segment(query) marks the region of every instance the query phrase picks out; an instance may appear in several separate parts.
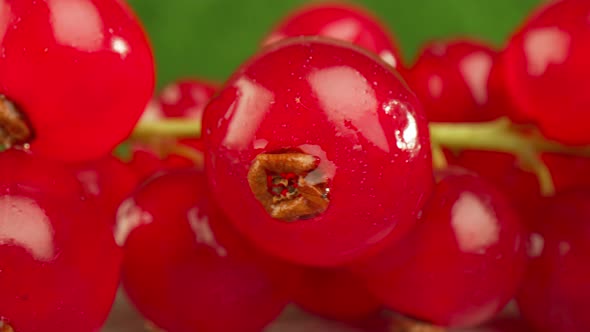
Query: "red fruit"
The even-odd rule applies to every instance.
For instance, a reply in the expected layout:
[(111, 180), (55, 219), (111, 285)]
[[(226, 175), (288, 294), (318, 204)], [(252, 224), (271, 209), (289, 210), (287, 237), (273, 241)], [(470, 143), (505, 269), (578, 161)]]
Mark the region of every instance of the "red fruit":
[(165, 164), (161, 157), (151, 148), (147, 146), (140, 144), (132, 144), (131, 149), (131, 159), (128, 164), (129, 166), (135, 173), (140, 180), (146, 180), (154, 174), (161, 170), (165, 170), (166, 168)]
[(403, 67), (400, 53), (391, 35), (383, 23), (371, 13), (362, 8), (346, 4), (336, 3), (324, 4), (303, 7), (292, 13), (287, 17), (265, 38), (264, 45), (269, 44), (286, 38), (304, 36), (319, 36), (331, 38), (351, 43), (366, 49), (376, 54), (387, 63), (395, 68)]
[(525, 219), (530, 218), (530, 214), (536, 211), (541, 198), (539, 182), (537, 177), (533, 172), (525, 170), (514, 155), (502, 152), (466, 150), (461, 152), (458, 156), (449, 160), (452, 165), (457, 165), (476, 173), (495, 185), (512, 203), (514, 208), (518, 210)]
[(492, 120), (503, 114), (505, 106), (501, 94), (501, 78), (494, 69), (498, 55), (491, 47), (478, 42), (465, 40), (456, 40), (445, 42), (435, 42), (426, 46), (419, 57), (417, 63), (409, 70), (405, 76), (411, 88), (417, 95), (423, 105), (429, 120), (435, 122), (472, 122)]
[(307, 311), (331, 319), (347, 321), (359, 321), (370, 316), (380, 310), (381, 304), (369, 291), (364, 281), (350, 272), (343, 269), (325, 269), (309, 268), (304, 270), (303, 275), (298, 285), (294, 287), (293, 296), (293, 302)]
[[(38, 1), (0, 1), (0, 40), (2, 45), (0, 60), (0, 94), (7, 98), (0, 101), (0, 129), (4, 130), (0, 138), (0, 144), (19, 144), (30, 143), (31, 150), (39, 154), (69, 161), (91, 160), (106, 154), (129, 135), (144, 109), (152, 93), (154, 84), (154, 65), (151, 50), (142, 27), (128, 7), (118, 0)], [(11, 102), (24, 118), (6, 116), (16, 110), (9, 110), (7, 101)], [(27, 125), (32, 132), (26, 130)]]
[(569, 0), (567, 1), (553, 1), (543, 7), (525, 23), (523, 27), (513, 36), (505, 53), (504, 73), (508, 90), (515, 103), (527, 117), (534, 119), (547, 137), (569, 144), (583, 144), (590, 143), (590, 96), (587, 92), (590, 88), (590, 61), (590, 22), (587, 18), (590, 14), (590, 2), (583, 0)]
[(0, 323), (9, 324), (16, 332), (90, 332), (100, 330), (109, 312), (117, 290), (121, 255), (120, 249), (116, 246), (110, 229), (102, 218), (102, 214), (89, 203), (75, 177), (59, 166), (25, 152), (14, 150), (8, 150), (0, 154), (0, 291), (4, 299), (0, 302)]
[(390, 308), (413, 317), (444, 326), (473, 326), (492, 318), (515, 294), (524, 272), (526, 260), (525, 249), (525, 235), (517, 216), (501, 193), (482, 179), (472, 175), (446, 175), (435, 188), (435, 192), (426, 206), (417, 228), (400, 243), (386, 250), (368, 262), (366, 267), (367, 283), (373, 292)]
[(109, 219), (111, 223), (115, 223), (115, 218), (116, 212), (120, 204), (138, 185), (139, 179), (136, 173), (127, 165), (113, 156), (109, 155), (98, 160), (84, 163), (72, 164), (68, 167), (76, 176), (81, 183), (85, 193), (89, 197), (93, 198), (96, 203), (101, 209), (109, 211)]
[(164, 87), (157, 97), (145, 111), (142, 120), (157, 120), (165, 118), (189, 118), (193, 120), (201, 121), (203, 112), (207, 104), (218, 89), (218, 84), (198, 79), (186, 79), (174, 82)]
[(124, 260), (122, 281), (129, 298), (146, 318), (167, 331), (261, 331), (263, 327), (276, 318), (288, 302), (285, 293), (294, 275), (293, 271), (266, 258), (245, 243), (229, 226), (225, 218), (206, 198), (206, 180), (202, 173), (190, 169), (164, 174), (147, 182), (120, 206), (118, 216), (117, 241), (124, 246)]
[(555, 186), (556, 191), (561, 192), (576, 189), (590, 188), (590, 158), (569, 155), (555, 154), (544, 154), (542, 158), (544, 162), (549, 169)]
[(560, 194), (547, 200), (543, 206), (540, 222), (535, 223), (531, 237), (531, 260), (523, 286), (517, 299), (522, 316), (539, 332), (553, 332), (557, 331), (580, 332), (590, 331), (590, 317), (587, 310), (590, 306), (590, 267), (587, 262), (590, 258), (590, 191), (573, 191)]
[(210, 176), (211, 187), (219, 204), (239, 229), (267, 252), (304, 265), (336, 266), (363, 256), (401, 237), (414, 225), (416, 214), (431, 190), (433, 183), (428, 127), (418, 101), (401, 80), (386, 66), (369, 55), (344, 44), (318, 38), (299, 38), (275, 44), (256, 56), (238, 70), (219, 95), (209, 104), (204, 117), (204, 132), (207, 149), (205, 164)]

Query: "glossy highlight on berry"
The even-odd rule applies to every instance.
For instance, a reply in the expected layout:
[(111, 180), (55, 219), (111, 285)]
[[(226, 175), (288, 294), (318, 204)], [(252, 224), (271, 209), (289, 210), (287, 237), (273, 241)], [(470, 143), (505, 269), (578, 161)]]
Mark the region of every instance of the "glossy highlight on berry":
[(0, 5), (0, 96), (0, 143), (7, 146), (27, 144), (35, 153), (56, 159), (68, 161), (84, 161), (97, 158), (107, 153), (128, 136), (139, 118), (153, 91), (154, 83), (154, 59), (146, 36), (140, 24), (126, 4), (117, 0), (88, 0), (70, 1), (50, 0), (36, 1), (32, 0), (14, 1), (1, 0)]
[(366, 262), (361, 271), (365, 276), (370, 289), (388, 307), (403, 314), (442, 326), (455, 327), (473, 327), (490, 319), (500, 311), (516, 293), (523, 277), (526, 264), (526, 234), (516, 213), (502, 195), (490, 184), (474, 175), (453, 172), (443, 174), (423, 212), (418, 225), (408, 237)]
[[(329, 266), (338, 265), (378, 250), (384, 244), (399, 239), (413, 226), (417, 213), (431, 190), (433, 183), (428, 128), (419, 102), (392, 70), (370, 54), (346, 44), (315, 37), (306, 37), (277, 43), (261, 52), (239, 69), (206, 109), (204, 117), (204, 138), (206, 146), (206, 168), (209, 173), (210, 187), (217, 201), (235, 226), (258, 246), (279, 257), (306, 265)], [(267, 185), (267, 175), (275, 175), (295, 173), (301, 186), (289, 190), (288, 179), (275, 178), (297, 197), (277, 197)], [(286, 208), (288, 223), (276, 218), (273, 209), (281, 213)]]
[(0, 321), (8, 325), (17, 332), (35, 332), (39, 331), (58, 332), (68, 331), (91, 332), (101, 328), (109, 312), (117, 290), (121, 259), (121, 250), (116, 246), (110, 227), (101, 211), (89, 201), (75, 177), (60, 165), (23, 151), (10, 150), (0, 153), (0, 291), (4, 297), (0, 304)]
[(297, 270), (269, 258), (252, 247), (235, 232), (222, 213), (207, 197), (206, 180), (202, 172), (194, 170), (179, 170), (160, 174), (145, 183), (121, 205), (118, 215), (117, 239), (124, 249), (122, 283), (131, 301), (146, 318), (160, 328), (169, 331), (208, 331), (231, 332), (235, 331), (258, 332), (279, 315), (288, 302), (288, 290), (297, 276)]

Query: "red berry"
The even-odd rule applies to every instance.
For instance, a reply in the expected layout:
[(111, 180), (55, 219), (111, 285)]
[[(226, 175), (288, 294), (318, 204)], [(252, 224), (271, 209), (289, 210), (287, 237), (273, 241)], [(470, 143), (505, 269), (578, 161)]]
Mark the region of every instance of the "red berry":
[(109, 211), (110, 216), (109, 220), (114, 224), (116, 212), (120, 204), (136, 187), (139, 181), (137, 174), (133, 172), (132, 168), (113, 156), (109, 155), (98, 160), (82, 163), (72, 164), (68, 167), (76, 176), (81, 183), (85, 193), (89, 197), (93, 198), (98, 206), (102, 209)]
[(129, 297), (143, 315), (159, 327), (169, 331), (258, 331), (278, 316), (288, 301), (285, 292), (295, 274), (287, 268), (272, 261), (261, 255), (242, 240), (229, 226), (225, 218), (206, 198), (206, 181), (203, 173), (192, 170), (182, 170), (161, 175), (147, 182), (120, 206), (118, 218), (117, 241), (124, 246), (124, 259), (122, 282)]
[(541, 198), (539, 181), (536, 175), (531, 171), (525, 170), (514, 155), (502, 152), (488, 151), (465, 150), (449, 160), (452, 165), (457, 165), (476, 173), (495, 185), (510, 201), (515, 209), (519, 211), (523, 218), (530, 218), (530, 214), (536, 211)]
[(349, 272), (344, 269), (325, 269), (309, 268), (304, 271), (299, 284), (294, 287), (293, 295), (294, 297), (293, 302), (309, 312), (331, 319), (347, 321), (359, 321), (370, 316), (380, 310), (381, 304), (369, 291), (364, 281), (360, 278)]
[(515, 103), (527, 117), (533, 118), (547, 137), (571, 144), (581, 144), (590, 143), (590, 96), (587, 92), (590, 88), (590, 63), (588, 59), (590, 55), (590, 2), (583, 0), (570, 0), (566, 1), (552, 1), (532, 16), (513, 37), (505, 53), (504, 73), (509, 92)]
[[(144, 109), (152, 93), (154, 84), (154, 70), (153, 57), (144, 31), (128, 7), (118, 0), (39, 1), (24, 0), (20, 1), (3, 1), (0, 10), (0, 38), (2, 45), (0, 52), (0, 93), (16, 107), (12, 109), (5, 100), (0, 101), (0, 144), (20, 144), (29, 143), (34, 152), (67, 161), (78, 161), (94, 159), (106, 154), (129, 135)], [(15, 117), (8, 118), (6, 114), (18, 112), (26, 119)]]
[(301, 8), (292, 13), (279, 24), (265, 40), (263, 44), (269, 44), (286, 38), (304, 36), (319, 36), (331, 38), (351, 43), (364, 48), (376, 54), (388, 64), (398, 69), (403, 66), (400, 54), (391, 35), (383, 23), (371, 13), (362, 8), (350, 5), (332, 3), (330, 4), (318, 4)]
[[(218, 96), (209, 105), (204, 116), (204, 132), (207, 149), (206, 164), (215, 198), (237, 227), (258, 245), (270, 253), (305, 265), (334, 266), (359, 258), (404, 235), (415, 224), (415, 216), (433, 186), (429, 138), (427, 124), (418, 101), (401, 80), (385, 65), (358, 49), (336, 42), (310, 37), (288, 40), (266, 49), (239, 69)], [(284, 173), (296, 173), (296, 179), (286, 179)]]
[(590, 330), (590, 317), (587, 310), (590, 306), (590, 266), (588, 262), (590, 258), (590, 191), (577, 191), (559, 194), (555, 197), (548, 199), (539, 215), (541, 220), (533, 225), (530, 254), (531, 260), (523, 286), (517, 299), (522, 314), (538, 332), (554, 332), (558, 331), (579, 332)]
[(492, 120), (503, 114), (504, 105), (498, 102), (497, 98), (500, 94), (499, 89), (501, 85), (496, 83), (500, 78), (497, 74), (491, 75), (496, 62), (497, 54), (492, 48), (479, 42), (464, 40), (456, 40), (445, 42), (435, 42), (426, 46), (419, 57), (417, 62), (405, 75), (409, 85), (416, 94), (424, 106), (428, 119), (435, 122), (468, 122)]
[(114, 242), (111, 230), (103, 220), (103, 215), (88, 202), (74, 176), (61, 167), (22, 151), (10, 150), (0, 154), (0, 288), (3, 298), (0, 302), (0, 321), (11, 326), (16, 332), (88, 332), (100, 330), (110, 310), (118, 285), (121, 252)]
[(590, 158), (584, 157), (561, 154), (545, 154), (541, 157), (550, 171), (555, 187), (556, 191), (561, 192), (576, 189), (590, 188)]
[(524, 271), (526, 261), (525, 248), (525, 235), (517, 217), (501, 193), (482, 179), (472, 175), (447, 175), (438, 184), (420, 219), (420, 223), (410, 236), (400, 243), (386, 250), (367, 263), (367, 283), (374, 293), (389, 307), (407, 315), (445, 326), (473, 326), (491, 318), (514, 296)]
[(193, 120), (201, 121), (203, 112), (207, 104), (218, 89), (217, 84), (198, 79), (186, 79), (171, 83), (164, 87), (156, 98), (150, 104), (146, 109), (142, 118), (143, 121), (157, 120), (167, 118), (189, 118)]

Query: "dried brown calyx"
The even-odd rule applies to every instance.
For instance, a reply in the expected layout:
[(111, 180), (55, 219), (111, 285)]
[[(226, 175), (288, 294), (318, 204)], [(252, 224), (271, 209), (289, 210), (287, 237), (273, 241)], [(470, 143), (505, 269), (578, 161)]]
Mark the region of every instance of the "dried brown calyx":
[(4, 322), (0, 321), (0, 332), (15, 332), (14, 330), (11, 326)]
[(329, 204), (327, 182), (313, 183), (305, 179), (309, 174), (318, 168), (319, 160), (314, 156), (304, 153), (293, 151), (287, 151), (278, 153), (267, 153), (259, 154), (252, 163), (248, 175), (248, 181), (251, 189), (256, 198), (260, 201), (270, 216), (276, 219), (287, 221), (293, 221), (312, 217), (324, 212)]
[(13, 103), (8, 100), (4, 96), (0, 95), (0, 147), (9, 147), (15, 145), (27, 143), (32, 136), (32, 132), (28, 122), (24, 115), (19, 111), (17, 109)]

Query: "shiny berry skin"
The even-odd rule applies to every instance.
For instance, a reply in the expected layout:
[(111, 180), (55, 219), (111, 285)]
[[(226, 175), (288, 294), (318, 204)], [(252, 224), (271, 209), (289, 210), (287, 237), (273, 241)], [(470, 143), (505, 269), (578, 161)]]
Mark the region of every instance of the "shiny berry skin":
[(147, 115), (149, 119), (172, 118), (189, 118), (195, 120), (201, 121), (203, 112), (207, 104), (218, 89), (217, 84), (198, 79), (184, 79), (169, 84), (163, 88), (156, 98), (155, 107), (147, 110), (154, 113)]
[(395, 68), (400, 69), (403, 65), (400, 52), (386, 26), (376, 16), (362, 8), (343, 3), (325, 3), (302, 7), (295, 11), (281, 21), (277, 27), (266, 37), (264, 44), (268, 44), (291, 37), (308, 36), (320, 36), (352, 43), (376, 54), (387, 63)]
[(112, 155), (108, 155), (97, 160), (81, 163), (71, 164), (67, 166), (75, 175), (81, 183), (86, 195), (94, 200), (96, 205), (104, 210), (108, 210), (110, 223), (114, 225), (116, 212), (120, 204), (136, 187), (139, 183), (139, 177), (130, 166), (124, 163)]
[(22, 151), (11, 150), (0, 153), (0, 292), (4, 295), (0, 305), (0, 321), (9, 324), (16, 332), (92, 332), (100, 330), (110, 310), (117, 289), (122, 255), (113, 238), (112, 231), (105, 222), (99, 210), (84, 196), (81, 186), (73, 175), (60, 166)]
[(117, 241), (124, 246), (124, 260), (122, 276), (123, 285), (129, 297), (145, 318), (166, 331), (259, 331), (278, 316), (288, 301), (286, 289), (297, 274), (262, 255), (247, 244), (233, 231), (223, 215), (208, 201), (205, 176), (200, 172), (189, 169), (162, 174), (146, 182), (127, 200), (122, 204), (118, 214)]
[(240, 231), (269, 253), (304, 265), (335, 266), (364, 256), (401, 237), (415, 224), (415, 217), (433, 186), (429, 136), (426, 120), (418, 101), (394, 72), (387, 66), (361, 50), (345, 44), (315, 37), (306, 37), (273, 44), (240, 68), (206, 109), (204, 117), (205, 165), (216, 200)]
[(311, 313), (331, 319), (354, 322), (359, 321), (376, 313), (381, 309), (381, 304), (369, 291), (363, 279), (344, 269), (328, 269), (308, 268), (303, 271), (302, 277), (298, 285), (294, 286), (293, 297), (293, 302), (303, 309)]
[(373, 292), (390, 308), (412, 317), (445, 326), (464, 327), (477, 325), (491, 318), (504, 307), (515, 294), (523, 276), (526, 263), (525, 244), (526, 236), (516, 214), (500, 192), (479, 177), (468, 174), (451, 174), (445, 176), (437, 185), (434, 192), (424, 210), (417, 228), (402, 242), (384, 251), (366, 263), (367, 283)]
[(502, 93), (498, 89), (502, 86), (494, 81), (501, 78), (497, 74), (491, 75), (498, 54), (491, 47), (479, 42), (467, 40), (444, 41), (429, 43), (422, 51), (415, 65), (404, 75), (412, 89), (417, 95), (423, 105), (429, 121), (438, 122), (474, 122), (491, 120), (501, 116), (504, 106), (499, 103), (502, 99), (496, 98)]
[(555, 188), (557, 192), (561, 192), (576, 189), (590, 188), (590, 158), (585, 157), (560, 154), (551, 154), (547, 153), (542, 156), (543, 161), (550, 171)]
[(547, 137), (569, 144), (590, 144), (590, 114), (588, 110), (590, 103), (590, 97), (587, 92), (590, 88), (590, 63), (588, 59), (590, 55), (590, 2), (583, 0), (551, 1), (533, 15), (512, 38), (505, 52), (505, 60), (504, 73), (509, 92), (515, 103), (527, 117), (533, 118)]
[(36, 153), (66, 161), (83, 161), (97, 158), (108, 153), (130, 134), (152, 94), (154, 85), (154, 60), (144, 31), (127, 5), (118, 0), (80, 0), (76, 1), (34, 0), (11, 1), (1, 0), (0, 5), (0, 78), (0, 93), (13, 103), (29, 122), (33, 132), (29, 147)]
[(507, 197), (517, 211), (521, 214), (522, 218), (527, 219), (531, 217), (531, 213), (535, 213), (541, 200), (540, 186), (537, 176), (531, 171), (526, 169), (519, 162), (515, 156), (507, 153), (492, 151), (464, 150), (454, 157), (449, 159), (449, 163), (466, 169), (476, 173), (501, 190), (503, 194)]
[(543, 206), (539, 222), (535, 223), (531, 237), (531, 248), (529, 252), (531, 260), (523, 286), (517, 298), (521, 315), (539, 332), (553, 332), (557, 331), (580, 332), (590, 330), (590, 318), (587, 310), (590, 306), (590, 267), (588, 263), (590, 256), (590, 192), (586, 190), (566, 192), (549, 199)]

